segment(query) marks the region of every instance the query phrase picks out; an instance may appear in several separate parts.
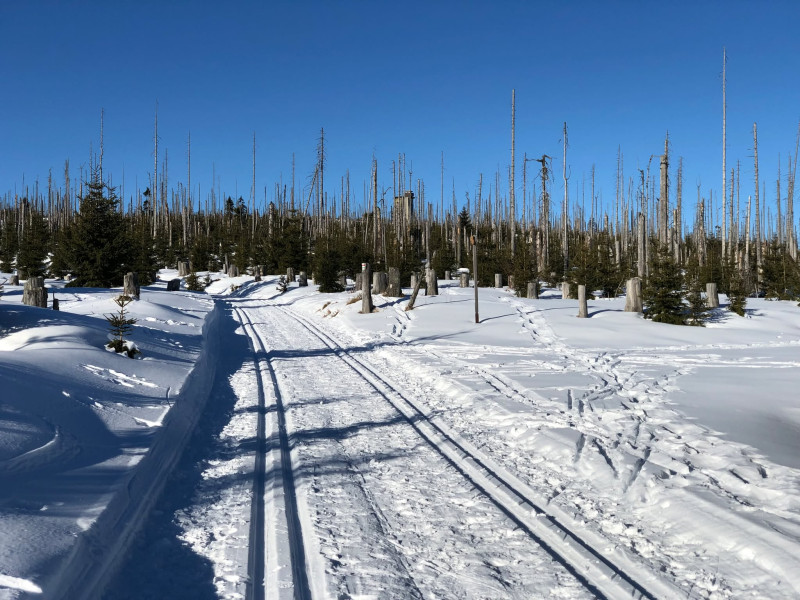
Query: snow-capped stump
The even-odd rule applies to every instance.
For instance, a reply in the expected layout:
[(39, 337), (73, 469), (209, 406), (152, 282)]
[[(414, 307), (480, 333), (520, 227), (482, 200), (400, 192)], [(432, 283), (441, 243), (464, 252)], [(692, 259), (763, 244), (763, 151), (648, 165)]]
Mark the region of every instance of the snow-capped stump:
[(460, 274), (459, 281), (459, 287), (462, 288), (467, 288), (469, 287), (470, 277), (469, 273), (465, 272), (461, 272)]
[(304, 287), (308, 286), (308, 277), (305, 271), (301, 271), (298, 277), (298, 284), (300, 287)]
[(47, 288), (44, 287), (44, 278), (40, 276), (35, 276), (27, 278), (23, 291), (23, 304), (38, 307), (47, 308), (47, 299), (48, 295)]
[(711, 282), (706, 284), (706, 303), (708, 308), (719, 308), (719, 298), (716, 283)]
[(400, 270), (396, 267), (390, 267), (388, 273), (388, 285), (384, 295), (390, 297), (402, 297), (402, 291), (400, 279)]
[(181, 280), (177, 278), (176, 278), (167, 282), (167, 291), (178, 291), (180, 290), (180, 286)]
[(641, 286), (641, 279), (637, 276), (626, 281), (626, 301), (624, 311), (627, 312), (635, 312), (642, 313), (643, 311), (642, 293)]
[(138, 277), (138, 273), (132, 272), (128, 272), (124, 277), (124, 286), (123, 291), (124, 295), (128, 296), (137, 300), (140, 300), (140, 287)]
[(577, 316), (580, 318), (588, 318), (588, 310), (586, 294), (586, 286), (581, 283), (578, 287), (578, 301), (579, 311)]

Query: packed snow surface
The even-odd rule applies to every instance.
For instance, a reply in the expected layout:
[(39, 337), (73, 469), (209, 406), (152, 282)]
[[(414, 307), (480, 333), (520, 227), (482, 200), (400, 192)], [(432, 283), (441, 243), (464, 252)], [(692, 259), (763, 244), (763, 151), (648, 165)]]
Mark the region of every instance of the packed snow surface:
[[(589, 319), (576, 319), (577, 303), (549, 290), (538, 300), (519, 299), (506, 289), (480, 289), (480, 323), (474, 323), (473, 290), (441, 280), (439, 296), (420, 296), (413, 311), (404, 311), (409, 299), (374, 296), (376, 312), (362, 315), (355, 293), (320, 294), (313, 285), (277, 292), (274, 277), (262, 282), (216, 275), (206, 294), (165, 291), (162, 283), (145, 289), (131, 311), (139, 320), (131, 337), (143, 355), (135, 361), (102, 349), (116, 290), (58, 289), (60, 313), (20, 305), (21, 289), (6, 286), (0, 308), (0, 598), (77, 596), (104, 588), (115, 571), (114, 597), (159, 597), (169, 580), (186, 590), (202, 572), (217, 598), (246, 598), (262, 587), (267, 598), (588, 598), (592, 597), (797, 598), (800, 593), (800, 309), (795, 303), (750, 299), (745, 319), (718, 308), (705, 328), (657, 324), (623, 311), (624, 298), (589, 301)], [(159, 548), (130, 549), (187, 440), (200, 473), (188, 499), (169, 511), (174, 540), (159, 538)], [(222, 417), (210, 443), (189, 437), (196, 423), (219, 406)], [(188, 573), (171, 570), (163, 549), (176, 546), (205, 568)], [(168, 482), (161, 499), (178, 494)]]

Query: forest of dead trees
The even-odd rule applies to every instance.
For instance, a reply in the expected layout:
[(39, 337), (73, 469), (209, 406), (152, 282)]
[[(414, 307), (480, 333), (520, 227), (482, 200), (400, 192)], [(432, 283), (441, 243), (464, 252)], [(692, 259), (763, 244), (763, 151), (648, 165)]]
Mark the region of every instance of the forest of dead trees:
[[(121, 200), (102, 167), (102, 136), (99, 157), (93, 155), (89, 171), (76, 177), (66, 161), (62, 175), (0, 197), (0, 271), (18, 272), (20, 279), (40, 275), (64, 277), (71, 273), (75, 285), (120, 285), (125, 272), (134, 271), (145, 286), (159, 269), (188, 260), (192, 271), (217, 271), (230, 264), (245, 272), (259, 266), (271, 273), (290, 268), (327, 277), (354, 276), (367, 261), (376, 272), (398, 267), (405, 281), (426, 265), (440, 274), (472, 265), (470, 242), (474, 238), (479, 259), (478, 284), (489, 287), (500, 273), (522, 295), (530, 282), (582, 284), (591, 293), (612, 296), (624, 293), (626, 280), (638, 276), (646, 284), (666, 262), (678, 269), (684, 290), (697, 289), (713, 281), (724, 294), (800, 299), (800, 275), (794, 206), (794, 191), (800, 129), (794, 137), (784, 170), (776, 164), (770, 192), (759, 168), (757, 126), (753, 124), (753, 182), (740, 180), (741, 162), (728, 165), (722, 152), (722, 193), (704, 195), (698, 185), (694, 204), (686, 201), (682, 159), (674, 156), (666, 135), (662, 154), (651, 157), (646, 167), (631, 174), (624, 169), (622, 150), (618, 151), (615, 198), (611, 209), (598, 207), (593, 168), (589, 202), (578, 202), (569, 197), (567, 123), (563, 125), (563, 157), (561, 173), (555, 173), (551, 156), (522, 157), (522, 182), (515, 182), (514, 97), (511, 93), (511, 161), (506, 175), (478, 176), (476, 190), (459, 206), (454, 189), (446, 199), (443, 176), (437, 198), (430, 202), (424, 180), (413, 181), (402, 153), (391, 165), (392, 185), (385, 187), (375, 158), (360, 194), (352, 187), (348, 173), (332, 179), (326, 170), (325, 132), (320, 132), (316, 162), (309, 171), (310, 186), (294, 187), (294, 158), (291, 185), (276, 185), (257, 202), (255, 179), (255, 135), (253, 141), (253, 183), (249, 199), (225, 197), (212, 188), (204, 198), (191, 197), (191, 166), (185, 184), (168, 182), (166, 157), (159, 166), (157, 123), (154, 138), (154, 174), (148, 187)], [(90, 256), (85, 247), (94, 244), (101, 249)], [(552, 193), (563, 186), (563, 198)]]

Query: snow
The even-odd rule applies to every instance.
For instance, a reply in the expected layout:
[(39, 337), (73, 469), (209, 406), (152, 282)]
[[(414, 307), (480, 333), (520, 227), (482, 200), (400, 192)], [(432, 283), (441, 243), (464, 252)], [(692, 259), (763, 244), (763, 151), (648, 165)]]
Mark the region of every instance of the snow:
[[(261, 283), (215, 274), (206, 293), (164, 291), (175, 271), (161, 271), (161, 282), (142, 290), (142, 299), (130, 306), (138, 322), (131, 337), (143, 354), (135, 361), (103, 350), (116, 291), (55, 287), (61, 312), (21, 306), (21, 287), (5, 286), (0, 308), (0, 598), (99, 594), (119, 566), (117, 586), (135, 581), (142, 596), (170, 580), (192, 577), (149, 565), (146, 551), (126, 554), (206, 405), (227, 407), (212, 443), (193, 441), (201, 475), (188, 500), (170, 513), (177, 544), (209, 565), (217, 597), (238, 598), (264, 582), (267, 597), (439, 598), (630, 597), (643, 591), (656, 597), (729, 598), (749, 597), (792, 598), (800, 596), (800, 394), (800, 309), (793, 303), (750, 299), (745, 319), (719, 308), (706, 328), (661, 325), (623, 311), (624, 298), (589, 301), (589, 319), (576, 319), (577, 304), (548, 289), (539, 300), (519, 299), (506, 289), (480, 289), (480, 323), (474, 323), (473, 290), (442, 280), (438, 297), (418, 297), (414, 311), (404, 311), (407, 300), (374, 296), (376, 312), (364, 316), (352, 293), (320, 294), (313, 285), (279, 294), (273, 277)], [(257, 549), (250, 543), (258, 509), (263, 513), (262, 538)], [(131, 562), (154, 573), (147, 583), (132, 576)], [(265, 432), (263, 467), (256, 461), (259, 425)], [(252, 572), (254, 556), (264, 567)]]

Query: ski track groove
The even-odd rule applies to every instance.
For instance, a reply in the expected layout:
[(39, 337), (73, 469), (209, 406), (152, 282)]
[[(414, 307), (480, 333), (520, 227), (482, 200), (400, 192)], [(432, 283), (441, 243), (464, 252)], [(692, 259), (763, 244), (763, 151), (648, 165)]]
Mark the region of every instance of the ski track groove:
[(266, 456), (270, 441), (266, 439), (264, 379), (264, 369), (268, 372), (271, 387), (274, 391), (278, 430), (278, 440), (280, 468), (279, 473), (283, 491), (283, 504), (291, 567), (294, 600), (311, 600), (312, 596), (307, 573), (307, 563), (295, 489), (294, 470), (285, 418), (285, 411), (280, 387), (267, 345), (246, 312), (238, 306), (235, 310), (249, 339), (256, 360), (259, 395), (259, 415), (254, 488), (254, 504), (251, 518), (248, 572), (247, 598), (254, 600), (276, 597), (282, 597), (277, 590), (270, 589), (265, 574), (265, 566), (269, 557), (265, 556), (265, 532), (268, 526), (266, 522), (264, 500), (266, 485)]
[[(305, 317), (293, 310), (280, 305), (273, 305), (297, 321), (318, 338), (365, 380), (384, 398), (401, 413), (423, 438), (476, 488), (525, 531), (555, 559), (582, 582), (592, 593), (604, 598), (653, 598), (672, 595), (679, 592), (667, 583), (644, 573), (630, 574), (632, 564), (626, 568), (615, 564), (546, 509), (543, 503), (534, 501), (521, 489), (525, 484), (513, 482), (513, 475), (504, 473), (479, 451), (471, 449), (469, 444), (432, 419), (401, 391), (367, 363), (356, 357), (327, 332), (322, 332)], [(650, 579), (650, 587), (659, 588), (657, 592), (649, 590), (639, 579)], [(496, 387), (493, 382), (501, 383), (499, 391), (508, 386), (494, 376), (489, 384)]]

